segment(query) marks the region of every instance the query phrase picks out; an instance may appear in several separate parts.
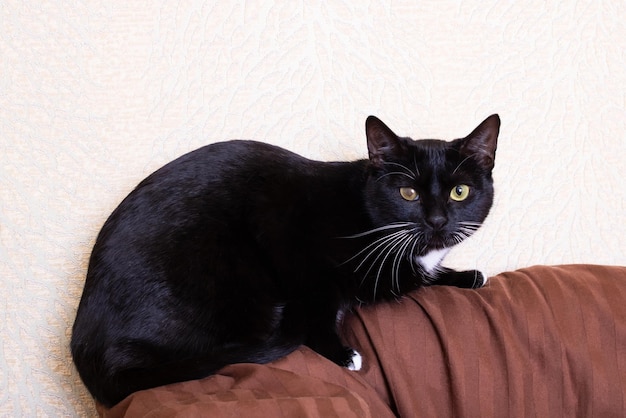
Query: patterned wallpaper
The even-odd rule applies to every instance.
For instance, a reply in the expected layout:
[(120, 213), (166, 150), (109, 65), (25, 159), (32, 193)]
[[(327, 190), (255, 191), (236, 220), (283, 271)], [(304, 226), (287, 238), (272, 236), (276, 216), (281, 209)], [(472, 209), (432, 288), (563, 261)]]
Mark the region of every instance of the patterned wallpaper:
[(490, 113), (499, 113), (503, 122), (494, 172), (497, 198), (490, 217), (480, 232), (450, 253), (447, 265), (481, 269), (490, 274), (535, 264), (590, 263), (626, 265), (626, 92), (626, 1), (436, 1), (333, 1), (325, 3), (294, 1), (205, 2), (123, 1), (50, 2), (6, 0), (0, 8), (0, 416), (94, 416), (93, 405), (72, 367), (67, 348), (73, 316), (81, 293), (88, 256), (97, 232), (111, 210), (144, 176), (176, 156), (210, 142), (233, 138), (251, 138), (278, 144), (312, 158), (334, 160), (366, 157), (364, 119), (375, 113), (400, 135), (449, 139), (466, 135)]

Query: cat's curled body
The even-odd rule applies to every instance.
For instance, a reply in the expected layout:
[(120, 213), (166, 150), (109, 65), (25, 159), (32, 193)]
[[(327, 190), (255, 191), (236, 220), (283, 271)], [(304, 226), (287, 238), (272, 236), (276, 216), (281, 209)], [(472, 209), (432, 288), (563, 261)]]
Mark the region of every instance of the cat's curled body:
[(484, 221), (493, 201), (492, 171), (500, 121), (494, 114), (465, 138), (451, 141), (401, 139), (375, 117), (368, 118), (366, 125), (369, 159), (350, 162), (316, 162), (277, 147), (253, 141), (231, 141), (209, 145), (185, 155), (156, 171), (137, 186), (106, 221), (94, 245), (71, 340), (72, 357), (86, 386), (98, 401), (109, 407), (135, 391), (174, 382), (204, 377), (233, 362), (270, 362), (305, 344), (340, 365), (352, 366), (354, 351), (343, 346), (336, 332), (337, 317), (352, 305), (394, 298), (425, 285), (444, 284), (465, 287), (481, 287), (484, 277), (477, 271), (456, 272), (439, 265), (448, 249), (469, 235)]

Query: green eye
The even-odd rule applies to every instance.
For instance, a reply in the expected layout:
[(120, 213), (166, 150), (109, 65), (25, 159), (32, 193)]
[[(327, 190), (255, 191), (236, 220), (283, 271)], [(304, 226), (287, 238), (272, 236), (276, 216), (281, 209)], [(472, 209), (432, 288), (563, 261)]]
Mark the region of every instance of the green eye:
[(453, 188), (450, 193), (450, 198), (455, 201), (462, 201), (466, 199), (468, 197), (470, 189), (469, 186), (462, 184), (464, 185), (458, 185)]
[(407, 187), (403, 187), (401, 188), (400, 189), (400, 193), (403, 199), (407, 200), (408, 201), (414, 201), (419, 199), (419, 196), (415, 189)]

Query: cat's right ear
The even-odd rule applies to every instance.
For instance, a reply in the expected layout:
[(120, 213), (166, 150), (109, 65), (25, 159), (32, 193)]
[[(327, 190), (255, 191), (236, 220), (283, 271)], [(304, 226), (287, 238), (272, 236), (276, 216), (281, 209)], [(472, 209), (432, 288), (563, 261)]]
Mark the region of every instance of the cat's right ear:
[(365, 122), (368, 149), (370, 162), (376, 167), (380, 168), (389, 157), (402, 153), (402, 146), (398, 136), (379, 119), (374, 116), (369, 116)]

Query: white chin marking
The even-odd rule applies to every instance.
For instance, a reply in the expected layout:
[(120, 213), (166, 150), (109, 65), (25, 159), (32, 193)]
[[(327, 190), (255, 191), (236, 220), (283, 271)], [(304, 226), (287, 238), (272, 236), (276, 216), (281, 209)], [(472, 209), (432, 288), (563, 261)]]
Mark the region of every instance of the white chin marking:
[(351, 363), (352, 364), (348, 365), (348, 369), (352, 371), (359, 371), (362, 367), (362, 361), (363, 363), (362, 356), (356, 350), (352, 350), (353, 352)]
[(443, 249), (433, 250), (422, 256), (417, 257), (418, 263), (425, 269), (427, 273), (431, 274), (440, 264), (442, 260), (449, 251), (448, 247)]

